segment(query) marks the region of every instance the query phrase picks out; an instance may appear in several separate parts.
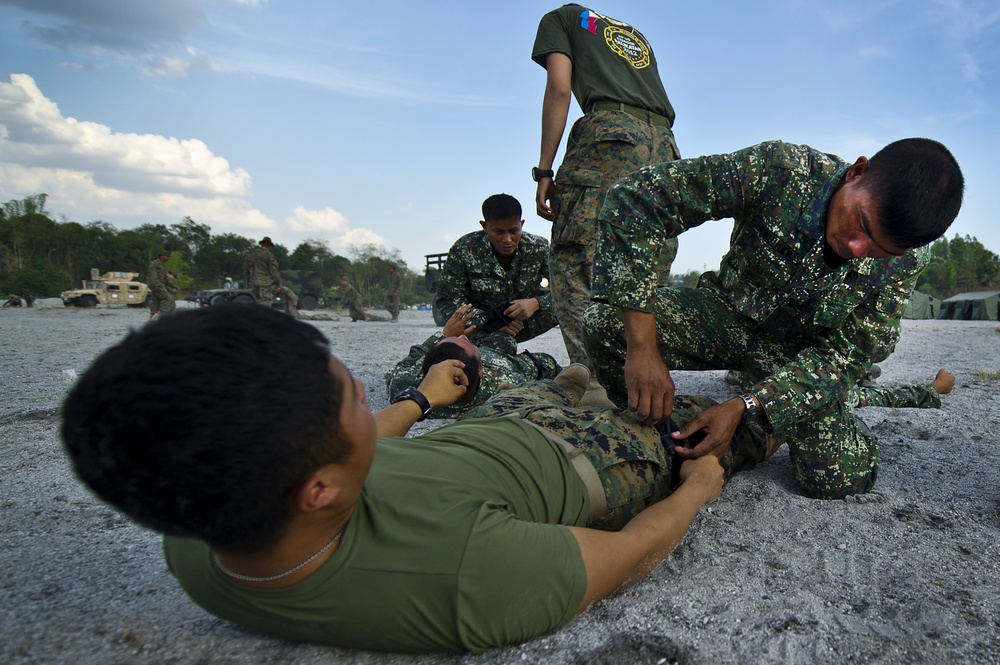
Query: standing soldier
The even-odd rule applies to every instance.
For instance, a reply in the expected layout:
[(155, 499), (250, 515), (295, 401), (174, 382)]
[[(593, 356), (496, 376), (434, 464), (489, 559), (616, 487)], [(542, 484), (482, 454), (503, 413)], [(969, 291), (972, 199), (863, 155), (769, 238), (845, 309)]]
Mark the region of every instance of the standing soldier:
[(402, 286), (402, 279), (396, 269), (395, 265), (389, 263), (388, 270), (388, 287), (384, 305), (391, 316), (391, 322), (398, 323), (399, 304), (400, 294)]
[(259, 241), (259, 248), (248, 253), (244, 261), (244, 271), (247, 280), (259, 305), (271, 306), (276, 293), (282, 286), (276, 259), (269, 251), (274, 247), (270, 237), (266, 236)]
[(167, 252), (160, 252), (157, 258), (151, 261), (148, 267), (148, 285), (153, 293), (150, 302), (150, 319), (157, 314), (166, 314), (175, 310), (175, 304), (165, 265), (169, 258)]
[[(531, 59), (546, 69), (546, 86), (543, 100), (540, 157), (532, 176), (537, 183), (536, 210), (539, 216), (552, 222), (550, 260), (552, 303), (570, 360), (594, 368), (583, 344), (583, 312), (591, 303), (591, 265), (594, 257), (596, 221), (609, 186), (623, 176), (649, 164), (671, 161), (680, 157), (671, 128), (675, 114), (658, 73), (656, 58), (646, 38), (636, 28), (577, 4), (567, 4), (546, 14), (540, 21)], [(585, 114), (572, 127), (558, 175), (552, 170), (573, 95)], [(658, 258), (658, 275), (667, 275), (676, 253), (677, 241), (671, 238)], [(600, 402), (602, 392), (593, 378), (594, 397)]]

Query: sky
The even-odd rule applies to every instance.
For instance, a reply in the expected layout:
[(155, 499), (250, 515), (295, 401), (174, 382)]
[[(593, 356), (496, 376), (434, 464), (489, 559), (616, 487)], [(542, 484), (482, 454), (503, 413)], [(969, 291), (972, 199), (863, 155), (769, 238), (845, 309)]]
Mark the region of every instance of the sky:
[[(101, 220), (123, 230), (146, 223), (171, 225), (188, 216), (217, 233), (231, 232), (257, 239), (266, 235), (291, 250), (305, 239), (321, 240), (341, 256), (368, 242), (399, 251), (411, 269), (422, 273), (426, 254), (445, 252), (460, 235), (478, 229), (483, 198), (498, 192), (513, 194), (524, 206), (525, 230), (548, 238), (551, 224), (536, 215), (530, 169), (538, 161), (544, 70), (529, 59), (538, 19), (559, 4), (522, 0), (451, 0), (421, 5), (389, 1), (285, 0), (0, 0), (0, 202), (46, 192), (50, 217), (84, 223)], [(608, 0), (591, 8), (636, 26), (652, 44), (666, 89), (677, 114), (674, 130), (683, 157), (728, 152), (774, 138), (806, 144), (851, 161), (901, 137), (924, 136), (939, 140), (953, 151), (967, 177), (964, 206), (947, 237), (972, 235), (1000, 254), (1000, 226), (991, 193), (1000, 181), (1000, 0), (703, 0)], [(681, 236), (674, 273), (715, 269), (727, 248), (731, 221), (706, 222)], [(574, 101), (570, 122), (582, 113)]]

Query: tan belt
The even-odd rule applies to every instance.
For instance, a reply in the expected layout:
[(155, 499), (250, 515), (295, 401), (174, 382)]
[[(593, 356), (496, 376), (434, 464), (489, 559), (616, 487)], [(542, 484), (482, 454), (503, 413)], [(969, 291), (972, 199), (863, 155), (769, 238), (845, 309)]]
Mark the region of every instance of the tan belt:
[(654, 125), (660, 126), (671, 127), (671, 122), (667, 117), (652, 112), (642, 108), (618, 102), (607, 100), (601, 100), (592, 104), (588, 112), (599, 111), (621, 111)]
[(528, 420), (524, 420), (548, 439), (557, 443), (567, 452), (570, 463), (583, 482), (588, 492), (589, 506), (588, 522), (605, 517), (608, 511), (607, 497), (597, 472), (593, 465), (582, 451), (550, 431)]

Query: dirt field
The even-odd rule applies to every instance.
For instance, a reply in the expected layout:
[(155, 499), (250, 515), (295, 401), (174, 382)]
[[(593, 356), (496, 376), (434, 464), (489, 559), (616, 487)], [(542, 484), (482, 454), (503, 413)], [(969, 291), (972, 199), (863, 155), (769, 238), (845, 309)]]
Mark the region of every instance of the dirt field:
[[(69, 386), (97, 354), (147, 319), (145, 311), (53, 309), (0, 310), (0, 663), (20, 663), (498, 663), (1000, 663), (1000, 381), (977, 378), (976, 370), (1000, 371), (1000, 324), (995, 322), (905, 321), (898, 351), (882, 365), (881, 384), (925, 382), (942, 366), (957, 374), (958, 385), (941, 410), (865, 409), (860, 413), (882, 441), (879, 482), (874, 493), (847, 502), (804, 499), (796, 489), (785, 450), (758, 469), (735, 477), (718, 500), (704, 510), (681, 545), (650, 577), (595, 606), (562, 630), (521, 645), (472, 656), (401, 656), (292, 644), (258, 636), (212, 618), (188, 601), (164, 567), (158, 536), (133, 526), (91, 497), (70, 474), (58, 437), (60, 404)], [(402, 312), (400, 324), (314, 321), (331, 338), (334, 352), (367, 384), (373, 409), (386, 406), (382, 373), (436, 329), (428, 312)], [(734, 393), (717, 372), (675, 373), (678, 391), (726, 398)], [(558, 330), (527, 345), (567, 361)], [(415, 431), (442, 424), (431, 420)]]

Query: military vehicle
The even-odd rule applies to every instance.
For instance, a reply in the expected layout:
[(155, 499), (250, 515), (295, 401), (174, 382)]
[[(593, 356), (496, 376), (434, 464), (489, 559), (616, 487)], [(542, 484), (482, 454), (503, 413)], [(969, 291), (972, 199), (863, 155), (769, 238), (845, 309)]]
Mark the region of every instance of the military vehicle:
[[(323, 289), (318, 270), (280, 270), (279, 272), (283, 285), (288, 287), (299, 297), (299, 309), (313, 310), (323, 304)], [(187, 300), (204, 306), (215, 305), (230, 302), (245, 304), (257, 303), (252, 291), (244, 282), (234, 281), (230, 288), (223, 288), (194, 291), (188, 296)], [(286, 304), (279, 298), (275, 299), (273, 306), (280, 309), (284, 309)]]
[[(425, 289), (436, 299), (436, 295), (437, 287), (440, 281), (441, 271), (449, 254), (447, 253), (432, 254), (425, 255), (426, 262), (425, 267)], [(443, 326), (447, 322), (448, 318), (438, 311), (437, 305), (433, 305), (432, 312), (435, 323), (439, 326)]]
[(66, 306), (94, 307), (99, 304), (110, 305), (118, 304), (136, 308), (148, 306), (151, 296), (149, 287), (144, 283), (134, 281), (140, 274), (135, 272), (112, 271), (100, 275), (95, 267), (91, 270), (90, 279), (82, 280), (82, 288), (61, 292), (61, 298)]

